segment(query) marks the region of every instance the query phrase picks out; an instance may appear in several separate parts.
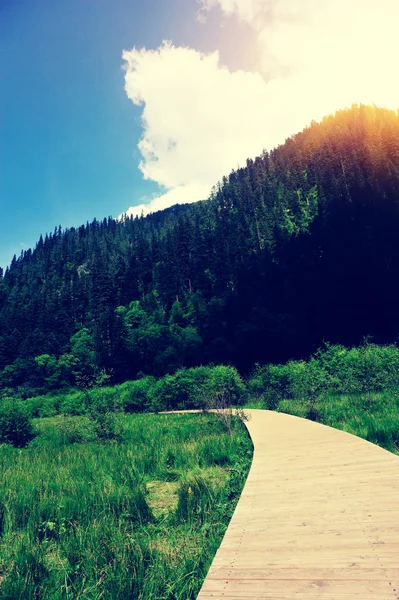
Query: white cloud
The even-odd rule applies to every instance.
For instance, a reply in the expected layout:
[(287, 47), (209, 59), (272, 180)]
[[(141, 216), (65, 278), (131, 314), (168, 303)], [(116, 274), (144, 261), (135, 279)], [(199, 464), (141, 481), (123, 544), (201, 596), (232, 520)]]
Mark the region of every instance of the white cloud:
[(225, 15), (230, 16), (234, 15), (253, 26), (261, 26), (266, 18), (271, 18), (278, 2), (270, 0), (197, 0), (200, 6), (199, 13), (200, 21), (205, 22), (206, 13), (216, 7), (220, 8)]
[(131, 207), (124, 213), (120, 214), (118, 218), (119, 220), (125, 217), (147, 215), (174, 205), (188, 203), (203, 199), (207, 199), (210, 192), (210, 187), (207, 185), (193, 183), (173, 188), (165, 193), (152, 199), (150, 202)]
[[(258, 63), (254, 72), (232, 71), (219, 63), (219, 54), (215, 52), (207, 55), (190, 48), (177, 47), (165, 42), (157, 50), (136, 49), (122, 52), (126, 64), (125, 87), (127, 95), (135, 104), (143, 107), (143, 135), (138, 147), (143, 158), (140, 164), (144, 177), (158, 183), (167, 191), (144, 208), (145, 212), (157, 210), (178, 202), (191, 202), (208, 196), (211, 188), (219, 179), (248, 158), (260, 154), (263, 148), (270, 149), (314, 120), (356, 102), (373, 103), (394, 108), (399, 105), (399, 86), (396, 74), (398, 70), (399, 48), (396, 26), (399, 21), (399, 3), (395, 0), (301, 0), (199, 0), (201, 19), (212, 18), (212, 9), (218, 7), (227, 19), (233, 17), (245, 22), (253, 28), (258, 47)], [(141, 214), (141, 206), (132, 208), (133, 214)]]
[[(142, 157), (140, 167), (145, 177), (165, 187), (168, 191), (159, 198), (155, 199), (146, 210), (158, 210), (176, 202), (189, 202), (208, 197), (212, 186), (238, 164), (244, 164), (248, 157), (261, 153), (264, 147), (271, 147), (292, 132), (293, 123), (286, 119), (286, 125), (281, 123), (286, 108), (279, 98), (274, 100), (272, 86), (268, 86), (259, 74), (241, 71), (232, 72), (219, 64), (218, 52), (206, 55), (189, 48), (175, 47), (169, 43), (165, 43), (156, 50), (135, 49), (122, 53), (126, 64), (125, 88), (128, 96), (135, 104), (143, 106), (143, 125), (144, 131), (139, 147)], [(141, 206), (130, 209), (141, 214)], [(274, 108), (268, 111), (271, 102)]]
[[(234, 17), (252, 26), (258, 43), (258, 61), (257, 70), (267, 77), (282, 76), (290, 78), (300, 74), (303, 79), (302, 85), (311, 85), (311, 91), (318, 86), (326, 86), (335, 103), (335, 109), (344, 101), (347, 105), (357, 101), (372, 102), (395, 107), (399, 105), (399, 87), (392, 76), (399, 66), (399, 43), (397, 33), (397, 25), (399, 21), (399, 3), (394, 0), (200, 0), (200, 12), (203, 17), (217, 6), (226, 17)], [(347, 89), (336, 90), (337, 86)]]

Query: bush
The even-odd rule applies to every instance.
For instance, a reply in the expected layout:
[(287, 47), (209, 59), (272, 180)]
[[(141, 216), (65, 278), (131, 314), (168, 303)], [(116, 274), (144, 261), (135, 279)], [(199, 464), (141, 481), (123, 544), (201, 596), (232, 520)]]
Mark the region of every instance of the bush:
[(122, 441), (123, 435), (123, 429), (120, 422), (115, 413), (109, 412), (102, 412), (95, 409), (89, 412), (94, 428), (95, 432), (99, 440), (109, 440)]
[(204, 401), (203, 389), (210, 379), (212, 369), (209, 367), (201, 367), (178, 370), (174, 375), (168, 375), (159, 380), (150, 390), (151, 404), (151, 408), (156, 411), (163, 410), (189, 409), (202, 408), (205, 406)]
[(235, 427), (240, 420), (247, 420), (247, 417), (242, 409), (237, 411), (237, 415), (233, 413), (233, 406), (242, 403), (245, 397), (246, 388), (240, 376), (234, 367), (220, 365), (212, 369), (207, 383), (204, 387), (203, 394), (206, 408), (215, 411), (224, 428), (231, 435)]
[(221, 365), (214, 367), (200, 367), (178, 370), (175, 374), (166, 376), (156, 382), (151, 388), (149, 394), (151, 398), (151, 409), (156, 411), (163, 410), (197, 409), (208, 408), (215, 402), (217, 396), (226, 399), (229, 405), (242, 403), (246, 389), (242, 379), (234, 367)]
[(204, 392), (208, 395), (207, 402), (208, 404), (212, 404), (219, 397), (223, 397), (227, 404), (231, 405), (242, 404), (245, 398), (246, 387), (236, 368), (231, 366), (220, 365), (210, 369), (210, 373), (209, 378), (205, 386)]
[(257, 365), (253, 373), (249, 382), (249, 390), (252, 396), (263, 402), (265, 408), (273, 410), (277, 407), (279, 402), (283, 399), (291, 396), (291, 386), (293, 373), (291, 366), (285, 365), (276, 365), (271, 364), (263, 366)]
[(134, 381), (130, 381), (118, 386), (118, 393), (121, 405), (124, 411), (130, 413), (147, 411), (150, 406), (151, 400), (151, 391), (155, 383), (155, 378), (151, 377), (146, 377)]
[(110, 440), (121, 441), (123, 436), (123, 430), (120, 421), (115, 413), (118, 407), (116, 403), (116, 396), (113, 388), (95, 389), (96, 394), (95, 399), (91, 398), (91, 403), (88, 410), (88, 415), (92, 423), (98, 439), (105, 440)]
[(330, 379), (329, 391), (340, 393), (356, 393), (378, 391), (397, 387), (399, 383), (399, 349), (396, 345), (380, 346), (370, 343), (366, 340), (363, 345), (348, 349), (343, 346), (326, 344), (324, 348), (316, 353), (315, 358), (320, 368), (325, 371)]
[(111, 385), (106, 387), (96, 387), (87, 391), (89, 398), (90, 410), (96, 408), (100, 413), (122, 412), (123, 407), (118, 388), (119, 386), (112, 387)]
[(61, 414), (70, 415), (82, 415), (86, 413), (86, 400), (84, 392), (80, 391), (75, 391), (73, 392), (66, 393), (60, 397), (59, 408)]
[(43, 396), (37, 396), (29, 398), (24, 400), (23, 404), (26, 409), (31, 417), (35, 418), (52, 417), (58, 414), (59, 410), (59, 398), (52, 395), (48, 394)]
[(34, 436), (32, 422), (27, 412), (20, 403), (4, 400), (0, 406), (0, 442), (10, 444), (16, 447), (25, 447), (31, 440)]

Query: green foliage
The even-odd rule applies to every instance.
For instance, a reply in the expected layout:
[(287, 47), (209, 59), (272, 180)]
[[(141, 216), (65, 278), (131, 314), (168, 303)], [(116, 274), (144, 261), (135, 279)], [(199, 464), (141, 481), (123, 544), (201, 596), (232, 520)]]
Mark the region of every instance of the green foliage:
[(58, 362), (55, 355), (44, 354), (39, 356), (35, 357), (35, 362), (37, 366), (38, 374), (39, 376), (50, 389), (60, 387), (60, 380), (61, 374), (58, 368)]
[(229, 405), (238, 405), (243, 403), (246, 389), (243, 381), (236, 368), (232, 366), (219, 365), (210, 369), (209, 378), (206, 384), (203, 392), (208, 396), (208, 403), (212, 404), (213, 401), (222, 396)]
[(151, 399), (151, 392), (156, 380), (152, 377), (144, 377), (144, 378), (124, 383), (117, 387), (117, 393), (124, 411), (129, 413), (146, 411), (150, 407)]
[(257, 366), (248, 383), (249, 393), (266, 407), (297, 416), (319, 421), (333, 427), (340, 428), (378, 444), (391, 451), (399, 452), (399, 349), (396, 345), (380, 346), (371, 343), (366, 339), (361, 346), (348, 349), (341, 345), (326, 345), (307, 361), (291, 361), (283, 365), (273, 365)]
[(95, 432), (99, 440), (112, 440), (120, 442), (123, 437), (123, 431), (120, 420), (118, 418), (114, 413), (107, 410), (105, 406), (97, 405), (95, 407), (91, 407), (89, 411), (89, 416), (94, 426)]
[(29, 380), (29, 372), (32, 365), (32, 361), (21, 359), (23, 358), (18, 358), (11, 364), (7, 364), (4, 368), (0, 373), (0, 386), (5, 387), (16, 388), (20, 386), (25, 382)]
[(141, 365), (144, 371), (150, 371), (157, 375), (174, 370), (188, 362), (194, 357), (195, 353), (202, 344), (202, 340), (196, 328), (188, 322), (180, 302), (174, 302), (168, 320), (164, 308), (161, 306), (157, 292), (147, 295), (141, 306), (139, 301), (131, 302), (126, 310), (122, 306), (117, 309), (118, 315), (122, 322), (121, 328), (124, 347), (133, 362)]
[(245, 385), (242, 379), (234, 367), (221, 365), (217, 366), (200, 367), (178, 370), (175, 374), (166, 376), (158, 380), (150, 391), (151, 399), (151, 406), (153, 410), (166, 410), (185, 409), (208, 408), (216, 398), (222, 396), (228, 400), (229, 405), (236, 404), (243, 401), (245, 390)]
[(23, 401), (23, 405), (25, 409), (32, 418), (52, 417), (61, 412), (60, 406), (63, 395), (58, 393), (49, 393), (44, 395), (31, 397)]
[(70, 415), (81, 415), (86, 414), (87, 410), (87, 405), (85, 393), (81, 391), (73, 391), (71, 392), (66, 392), (60, 396), (59, 403), (59, 410), (61, 414)]
[(249, 381), (249, 389), (252, 395), (261, 398), (264, 403), (265, 407), (275, 409), (281, 400), (288, 399), (306, 400), (314, 402), (326, 393), (355, 393), (379, 391), (386, 389), (396, 389), (399, 384), (399, 347), (392, 345), (382, 347), (365, 342), (362, 346), (348, 349), (340, 345), (326, 345), (307, 361), (291, 361), (283, 365), (273, 365), (257, 366)]
[(92, 375), (93, 367), (97, 364), (94, 339), (88, 328), (82, 328), (70, 338), (71, 352), (72, 356), (75, 361), (75, 366), (79, 368), (79, 372)]
[(18, 403), (11, 400), (2, 400), (0, 404), (0, 443), (6, 443), (21, 448), (26, 446), (31, 441), (34, 436), (32, 421), (21, 403)]
[(304, 384), (306, 380), (306, 372), (307, 366), (304, 361), (291, 361), (284, 365), (275, 365), (271, 364), (263, 366), (257, 365), (248, 383), (249, 390), (252, 396), (256, 397), (259, 401), (263, 402), (265, 408), (274, 410), (282, 399), (294, 396), (299, 393), (301, 396), (306, 393)]
[(397, 416), (399, 379), (399, 349), (396, 345), (378, 346), (366, 340), (361, 346), (348, 349), (341, 345), (326, 345), (307, 361), (291, 361), (283, 365), (273, 365), (257, 366), (248, 383), (249, 395), (266, 408), (325, 423), (334, 427), (344, 427), (349, 431), (392, 450), (398, 447), (399, 420)]
[(89, 411), (93, 409), (103, 413), (108, 412), (121, 412), (123, 409), (123, 401), (121, 397), (121, 386), (107, 386), (105, 387), (98, 387), (90, 389), (90, 402)]
[(307, 418), (310, 408), (309, 403), (305, 400), (292, 399), (288, 400), (280, 400), (277, 405), (276, 408), (277, 411), (303, 418)]
[(166, 376), (158, 380), (151, 390), (151, 406), (153, 410), (167, 410), (184, 409), (201, 408), (205, 406), (203, 396), (204, 387), (207, 383), (211, 375), (213, 369), (210, 367), (199, 367), (195, 368), (178, 370), (175, 374)]

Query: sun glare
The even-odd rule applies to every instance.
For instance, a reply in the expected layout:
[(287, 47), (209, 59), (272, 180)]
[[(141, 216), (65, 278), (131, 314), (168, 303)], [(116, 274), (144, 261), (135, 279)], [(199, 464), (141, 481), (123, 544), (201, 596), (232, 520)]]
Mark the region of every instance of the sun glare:
[(295, 12), (293, 1), (284, 0), (280, 3), (287, 11), (272, 23), (264, 22), (262, 27), (254, 26), (258, 44), (259, 68), (263, 73), (274, 72), (276, 83), (272, 88), (282, 103), (295, 100), (295, 111), (305, 119), (317, 119), (338, 109), (357, 103), (373, 104), (394, 109), (399, 108), (399, 82), (397, 77), (399, 58), (399, 39), (397, 35), (397, 28), (399, 21), (399, 3), (395, 0), (381, 0), (377, 3), (369, 0), (338, 0), (334, 2), (305, 0)]

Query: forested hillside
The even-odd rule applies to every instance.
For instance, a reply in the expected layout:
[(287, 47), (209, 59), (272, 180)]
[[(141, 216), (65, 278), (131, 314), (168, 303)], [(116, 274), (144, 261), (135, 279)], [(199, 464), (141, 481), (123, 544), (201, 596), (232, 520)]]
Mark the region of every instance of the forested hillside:
[(60, 227), (13, 261), (0, 280), (0, 384), (4, 387), (58, 387), (72, 384), (77, 373), (86, 374), (105, 368), (116, 382), (137, 377), (140, 373), (161, 375), (181, 367), (211, 362), (231, 362), (245, 373), (257, 362), (280, 362), (309, 355), (323, 340), (351, 345), (370, 334), (376, 343), (396, 342), (399, 328), (399, 113), (373, 107), (354, 106), (307, 128), (276, 149), (253, 160), (220, 181), (209, 200), (172, 208), (146, 217), (117, 221), (110, 218), (62, 231)]

